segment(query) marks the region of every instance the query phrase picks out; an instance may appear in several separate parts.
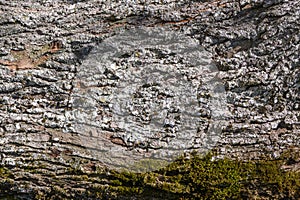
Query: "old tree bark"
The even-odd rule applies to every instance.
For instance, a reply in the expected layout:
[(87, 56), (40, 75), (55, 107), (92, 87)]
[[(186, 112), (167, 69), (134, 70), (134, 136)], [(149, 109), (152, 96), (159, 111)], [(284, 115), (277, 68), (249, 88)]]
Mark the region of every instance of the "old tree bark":
[[(31, 0), (25, 1), (9, 0), (0, 0), (0, 154), (2, 171), (0, 196), (12, 195), (16, 197), (35, 198), (51, 197), (60, 191), (65, 191), (65, 198), (85, 198), (88, 192), (92, 193), (91, 187), (112, 185), (110, 172), (104, 168), (100, 157), (94, 157), (90, 150), (96, 148), (93, 143), (106, 134), (108, 145), (118, 145), (122, 148), (127, 145), (122, 137), (111, 137), (118, 131), (105, 117), (105, 112), (98, 112), (95, 116), (102, 117), (103, 125), (100, 132), (78, 133), (77, 129), (72, 129), (72, 124), (66, 114), (73, 109), (72, 96), (75, 92), (87, 86), (80, 84), (78, 74), (83, 70), (83, 64), (91, 52), (106, 39), (114, 36), (125, 30), (131, 30), (137, 27), (163, 27), (194, 39), (207, 51), (211, 53), (211, 58), (219, 71), (218, 76), (225, 88), (226, 94), (227, 121), (214, 148), (220, 158), (225, 156), (234, 159), (246, 160), (277, 159), (287, 151), (299, 152), (300, 136), (300, 90), (299, 56), (300, 26), (300, 0), (263, 0), (177, 1), (173, 0), (159, 1), (131, 1), (73, 0)], [(299, 172), (299, 157), (282, 167)], [(103, 108), (109, 104), (106, 98), (99, 103)], [(109, 89), (112, 85), (101, 83), (98, 87)], [(105, 78), (111, 79), (112, 72), (104, 72)]]

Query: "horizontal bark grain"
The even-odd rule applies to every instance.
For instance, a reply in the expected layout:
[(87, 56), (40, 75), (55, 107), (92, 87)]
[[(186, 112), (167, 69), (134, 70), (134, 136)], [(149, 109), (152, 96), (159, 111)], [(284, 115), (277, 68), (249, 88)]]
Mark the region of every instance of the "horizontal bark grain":
[[(94, 157), (90, 152), (98, 148), (89, 139), (94, 136), (98, 140), (97, 135), (81, 135), (69, 129), (69, 123), (66, 113), (72, 109), (71, 96), (78, 87), (77, 74), (82, 64), (94, 47), (124, 29), (131, 29), (135, 27), (166, 27), (198, 40), (201, 46), (212, 53), (212, 59), (220, 72), (219, 76), (226, 89), (228, 114), (226, 118), (228, 123), (223, 129), (218, 142), (215, 147), (220, 157), (224, 156), (244, 160), (278, 158), (288, 149), (299, 150), (299, 113), (300, 105), (299, 78), (299, 24), (300, 2), (296, 0), (288, 1), (236, 1), (232, 0), (210, 1), (175, 1), (169, 0), (164, 3), (147, 2), (138, 4), (134, 1), (125, 4), (114, 1), (91, 0), (87, 1), (46, 1), (32, 0), (27, 2), (13, 1), (0, 1), (0, 145), (1, 165), (10, 168), (12, 178), (7, 192), (22, 194), (38, 191), (53, 192), (56, 186), (74, 194), (84, 191), (92, 184), (96, 186), (110, 185), (109, 176), (104, 173), (102, 178), (95, 178), (93, 183), (84, 180), (83, 174), (104, 170), (102, 160)], [(102, 141), (108, 146), (113, 145), (127, 146), (119, 137), (111, 137), (115, 132), (108, 126), (102, 133), (108, 137)], [(296, 164), (289, 168), (298, 169)]]

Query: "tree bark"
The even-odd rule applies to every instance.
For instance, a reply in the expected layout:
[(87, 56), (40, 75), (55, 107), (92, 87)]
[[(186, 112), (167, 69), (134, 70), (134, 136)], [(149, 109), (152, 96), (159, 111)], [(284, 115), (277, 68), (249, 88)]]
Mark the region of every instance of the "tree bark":
[[(10, 1), (0, 0), (0, 145), (1, 165), (10, 169), (8, 179), (2, 179), (2, 191), (22, 197), (32, 198), (40, 193), (52, 195), (61, 188), (71, 194), (78, 194), (88, 190), (91, 185), (98, 186), (111, 185), (109, 173), (101, 159), (93, 154), (97, 144), (93, 144), (93, 138), (98, 141), (103, 140), (108, 147), (118, 146), (123, 149), (127, 144), (122, 137), (114, 136), (118, 129), (113, 129), (113, 125), (102, 127), (102, 136), (106, 139), (101, 139), (98, 132), (86, 132), (82, 135), (73, 129), (68, 114), (74, 109), (73, 98), (81, 86), (78, 74), (97, 46), (125, 30), (132, 30), (137, 27), (164, 28), (194, 39), (207, 51), (211, 53), (211, 58), (218, 71), (218, 76), (226, 91), (227, 124), (222, 129), (219, 140), (214, 146), (219, 158), (226, 157), (244, 160), (254, 160), (278, 158), (288, 150), (299, 151), (300, 137), (300, 97), (299, 54), (300, 2), (296, 0), (285, 1), (281, 0), (259, 1), (246, 0), (194, 1), (179, 1), (168, 0), (163, 2), (149, 1), (139, 3), (135, 1), (124, 3), (113, 1), (89, 0), (85, 1), (73, 0), (46, 1), (42, 0), (18, 1), (14, 0)], [(100, 171), (104, 178), (86, 181), (84, 175)], [(284, 167), (299, 171), (299, 161)], [(103, 101), (101, 106), (108, 106), (109, 102)], [(103, 117), (101, 113), (97, 113), (97, 117)]]

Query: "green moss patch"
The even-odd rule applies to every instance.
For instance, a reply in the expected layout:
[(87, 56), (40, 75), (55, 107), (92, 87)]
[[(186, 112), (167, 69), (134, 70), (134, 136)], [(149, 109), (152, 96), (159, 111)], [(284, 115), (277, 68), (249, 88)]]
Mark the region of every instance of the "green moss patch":
[[(158, 171), (140, 174), (120, 173), (114, 174), (111, 178), (116, 178), (118, 185), (114, 190), (120, 191), (120, 195), (140, 195), (146, 197), (160, 198), (163, 194), (163, 198), (202, 199), (238, 199), (256, 196), (262, 198), (266, 197), (289, 198), (296, 199), (300, 197), (300, 173), (296, 172), (285, 172), (280, 167), (284, 164), (284, 160), (254, 161), (243, 162), (231, 160), (226, 158), (214, 161), (211, 154), (204, 157), (196, 155), (189, 159), (181, 158), (164, 168)], [(123, 188), (130, 188), (140, 192), (130, 194), (130, 191)]]
[[(193, 155), (189, 160), (183, 157), (178, 159), (171, 164), (159, 170), (151, 172), (144, 173), (120, 172), (112, 170), (103, 169), (93, 173), (86, 173), (82, 171), (70, 170), (67, 174), (75, 174), (72, 180), (86, 186), (84, 190), (73, 191), (67, 188), (59, 188), (56, 184), (55, 176), (51, 192), (43, 192), (39, 191), (35, 194), (36, 199), (69, 199), (77, 198), (104, 199), (131, 199), (135, 197), (139, 199), (254, 199), (300, 199), (300, 172), (284, 171), (281, 166), (298, 161), (299, 157), (295, 154), (290, 152), (283, 155), (281, 159), (276, 160), (242, 161), (226, 159), (217, 159), (211, 154), (205, 156)], [(9, 192), (9, 188), (6, 183), (13, 185), (10, 172), (5, 168), (0, 168), (0, 177), (1, 183), (0, 194), (4, 192)], [(59, 180), (62, 181), (61, 185), (68, 184), (68, 180)]]

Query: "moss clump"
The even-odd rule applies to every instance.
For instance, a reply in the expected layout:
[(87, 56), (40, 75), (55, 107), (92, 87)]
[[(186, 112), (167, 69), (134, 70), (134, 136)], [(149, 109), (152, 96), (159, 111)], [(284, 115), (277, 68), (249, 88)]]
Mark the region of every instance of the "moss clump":
[(1, 179), (5, 178), (9, 178), (7, 177), (11, 176), (11, 174), (7, 168), (1, 167), (0, 168), (0, 177)]
[[(63, 186), (64, 182), (55, 183), (55, 177), (52, 182), (53, 186), (51, 192), (36, 193), (35, 197), (38, 199), (68, 199), (72, 197), (87, 199), (132, 199), (132, 197), (139, 199), (254, 199), (300, 199), (300, 172), (286, 171), (281, 169), (283, 165), (299, 161), (297, 154), (285, 153), (283, 157), (277, 160), (269, 160), (251, 161), (245, 162), (236, 160), (224, 159), (217, 159), (211, 154), (204, 156), (192, 155), (190, 159), (186, 159), (182, 157), (169, 165), (159, 170), (145, 173), (134, 173), (126, 171), (120, 172), (113, 170), (97, 170), (93, 173), (85, 173), (77, 168), (74, 170), (69, 170), (66, 175), (71, 175), (69, 180), (62, 180), (67, 182), (72, 180), (88, 185), (85, 190), (74, 192), (71, 188), (58, 187), (57, 185)], [(4, 168), (0, 168), (1, 183), (0, 190), (0, 194), (9, 191), (9, 187), (5, 184), (11, 175), (8, 170)]]
[[(117, 179), (118, 186), (109, 188), (120, 195), (129, 196), (133, 195), (138, 196), (158, 198), (171, 199), (175, 198), (192, 199), (234, 199), (249, 198), (254, 195), (261, 198), (269, 197), (298, 199), (300, 196), (300, 173), (296, 172), (285, 172), (280, 167), (284, 164), (284, 160), (254, 161), (245, 162), (227, 159), (223, 159), (212, 161), (213, 156), (210, 154), (204, 157), (196, 155), (189, 159), (181, 158), (164, 168), (158, 171), (139, 174), (129, 173), (119, 173), (115, 172), (110, 179)], [(138, 193), (135, 192), (131, 193), (131, 191), (138, 191)], [(131, 188), (130, 190), (125, 188)]]
[(11, 172), (6, 168), (4, 167), (0, 167), (0, 199), (17, 199), (12, 195), (8, 194), (13, 184), (13, 179), (12, 181), (13, 176)]
[[(119, 175), (114, 177), (118, 177), (120, 182), (125, 182), (127, 187), (134, 186), (140, 188), (140, 194), (146, 197), (149, 196), (158, 198), (162, 197), (171, 199), (176, 198), (187, 198), (210, 199), (238, 198), (240, 193), (243, 174), (241, 164), (240, 162), (235, 162), (227, 159), (211, 162), (212, 156), (210, 155), (204, 157), (195, 156), (191, 159), (186, 159), (182, 158), (162, 169), (158, 171), (145, 173), (136, 175), (133, 179), (128, 179), (129, 175), (128, 174), (124, 177)], [(133, 184), (131, 186), (129, 180), (133, 180)], [(120, 191), (123, 195), (127, 195), (121, 191)]]
[(143, 159), (138, 162), (136, 162), (131, 166), (127, 168), (131, 169), (132, 171), (139, 172), (143, 172), (152, 171), (159, 168), (163, 168), (162, 167), (167, 165), (168, 164), (167, 161), (151, 159)]

